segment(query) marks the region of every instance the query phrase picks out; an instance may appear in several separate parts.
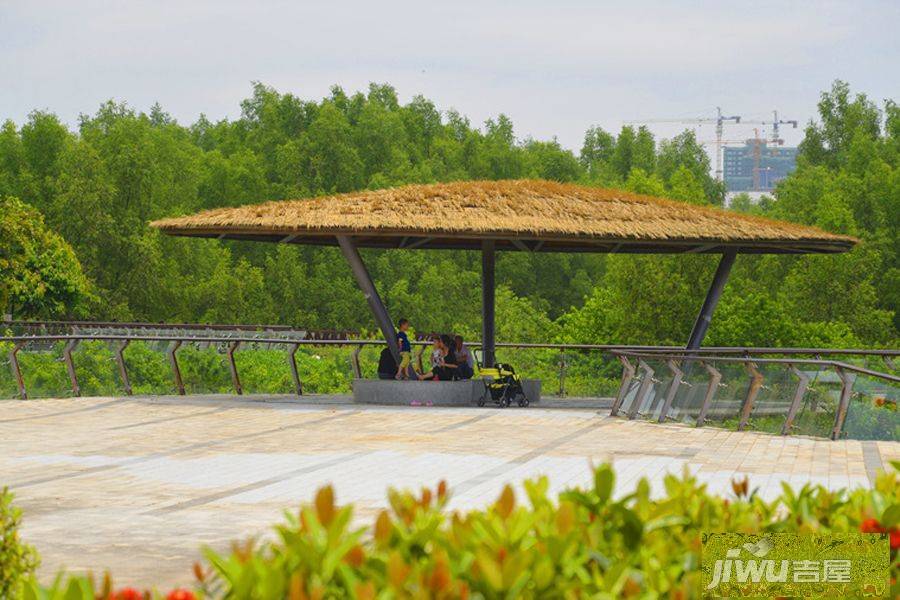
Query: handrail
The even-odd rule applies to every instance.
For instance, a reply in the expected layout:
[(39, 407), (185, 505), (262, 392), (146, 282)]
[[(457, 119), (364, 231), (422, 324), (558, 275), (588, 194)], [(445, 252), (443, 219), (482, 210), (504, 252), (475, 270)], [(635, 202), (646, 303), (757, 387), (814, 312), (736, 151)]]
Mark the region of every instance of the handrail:
[[(755, 356), (770, 354), (795, 355), (847, 355), (900, 357), (900, 349), (863, 349), (736, 347), (708, 347), (690, 350), (676, 346), (660, 346), (613, 344), (577, 344), (510, 342), (497, 342), (496, 347), (527, 349), (586, 350), (598, 350), (612, 352), (627, 351), (670, 354), (680, 357), (688, 355), (731, 354), (749, 354)], [(323, 345), (384, 345), (385, 341), (377, 339), (307, 339), (249, 336), (202, 336), (164, 335), (99, 334), (85, 332), (77, 334), (0, 336), (0, 342), (20, 342), (80, 340), (184, 341), (210, 343), (241, 341), (252, 343)], [(414, 345), (429, 345), (427, 340), (410, 341)], [(470, 346), (481, 346), (481, 341), (473, 340), (465, 343)]]
[[(885, 379), (894, 382), (900, 383), (900, 377), (839, 361), (816, 359), (779, 358), (753, 358), (753, 363), (796, 365), (802, 364), (824, 366), (851, 371), (866, 375)], [(701, 361), (744, 363), (748, 362), (748, 358), (714, 356), (710, 357), (696, 358), (692, 356), (694, 352), (674, 354), (648, 353), (621, 351), (613, 351), (612, 354), (638, 358), (665, 359), (681, 359)]]

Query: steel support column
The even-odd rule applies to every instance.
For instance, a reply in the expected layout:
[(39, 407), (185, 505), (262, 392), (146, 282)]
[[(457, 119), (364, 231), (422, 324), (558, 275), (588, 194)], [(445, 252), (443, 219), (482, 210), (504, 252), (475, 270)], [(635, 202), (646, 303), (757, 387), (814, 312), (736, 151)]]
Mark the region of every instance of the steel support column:
[(809, 376), (795, 367), (793, 364), (789, 366), (792, 373), (798, 378), (799, 382), (795, 392), (784, 423), (781, 431), (781, 435), (788, 435), (790, 432), (804, 396), (805, 396), (809, 382)]
[(709, 327), (713, 313), (720, 298), (736, 256), (736, 250), (728, 250), (723, 253), (713, 279), (693, 328), (686, 348), (692, 350), (700, 347)]
[(722, 378), (722, 374), (711, 364), (701, 362), (710, 377), (708, 385), (700, 410), (696, 419), (696, 424), (698, 427), (703, 426), (706, 421), (706, 417), (709, 410), (712, 405), (712, 402)]
[(25, 343), (23, 342), (18, 342), (13, 348), (10, 353), (10, 366), (17, 385), (20, 399), (27, 400), (27, 392), (24, 380), (17, 357), (18, 352), (24, 347)]
[(482, 350), (483, 364), (487, 367), (493, 366), (495, 361), (495, 240), (482, 240)]
[(175, 384), (176, 390), (179, 395), (185, 395), (186, 392), (176, 354), (183, 341), (177, 340), (173, 344), (168, 350), (168, 354)]
[(365, 296), (370, 308), (395, 359), (399, 365), (400, 357), (395, 328), (387, 310), (382, 301), (351, 237), (344, 235), (337, 235), (337, 240), (343, 254), (349, 264), (358, 284)]
[(287, 356), (292, 378), (296, 392), (298, 396), (302, 395), (302, 384), (299, 375), (296, 359), (296, 354), (301, 344), (292, 344), (291, 348)]
[(847, 372), (844, 369), (838, 368), (836, 370), (842, 382), (842, 386), (839, 403), (831, 436), (832, 441), (840, 438), (849, 409), (849, 405), (852, 397), (852, 389), (856, 378), (855, 374)]
[(233, 387), (237, 395), (242, 395), (243, 391), (234, 355), (240, 344), (240, 341), (236, 341), (229, 345), (227, 353), (228, 364), (232, 380)]
[(124, 352), (130, 343), (130, 340), (125, 339), (118, 347), (116, 351), (116, 359), (124, 390), (127, 395), (132, 395), (132, 388), (128, 374), (126, 364), (124, 357)]
[(742, 405), (739, 422), (737, 428), (738, 431), (744, 431), (748, 425), (754, 406), (757, 395), (763, 383), (764, 377), (754, 362), (747, 362), (747, 368), (751, 377), (746, 397)]
[(621, 383), (618, 392), (611, 408), (610, 415), (614, 417), (618, 415), (618, 411), (622, 404), (630, 388), (630, 386), (635, 374), (635, 367), (630, 363), (626, 357), (620, 355), (618, 357), (623, 366), (623, 373)]
[(70, 340), (64, 347), (63, 355), (68, 375), (72, 388), (72, 394), (76, 397), (80, 396), (80, 389), (74, 364), (72, 353), (80, 340)]

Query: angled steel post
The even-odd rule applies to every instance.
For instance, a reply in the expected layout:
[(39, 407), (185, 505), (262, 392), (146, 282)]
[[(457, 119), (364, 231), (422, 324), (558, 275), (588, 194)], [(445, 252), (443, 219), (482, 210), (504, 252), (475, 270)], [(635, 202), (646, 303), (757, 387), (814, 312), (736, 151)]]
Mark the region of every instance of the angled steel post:
[(634, 419), (638, 413), (639, 408), (648, 392), (653, 382), (654, 371), (643, 359), (639, 359), (639, 367), (644, 371), (644, 375), (632, 405), (629, 408), (628, 415), (628, 419)]
[(687, 349), (695, 350), (700, 347), (709, 327), (713, 313), (719, 300), (736, 257), (736, 250), (730, 249), (723, 253), (704, 301), (689, 338)]
[(115, 354), (120, 376), (126, 395), (132, 395), (133, 391), (127, 371), (126, 364), (124, 358), (124, 352), (130, 343), (130, 340), (125, 339), (118, 347)]
[(17, 357), (18, 352), (24, 347), (25, 342), (16, 343), (10, 353), (10, 364), (12, 372), (17, 384), (20, 399), (27, 400), (27, 392), (24, 380)]
[(720, 382), (722, 378), (722, 373), (709, 363), (701, 362), (704, 367), (711, 377), (699, 412), (696, 421), (697, 426), (703, 426), (706, 420), (707, 414)]
[(351, 236), (337, 235), (337, 240), (342, 252), (350, 267), (358, 284), (365, 296), (370, 308), (395, 359), (399, 363), (400, 359), (396, 331), (388, 312), (379, 295)]
[(611, 408), (610, 415), (614, 417), (618, 415), (618, 411), (626, 395), (635, 374), (635, 367), (630, 363), (626, 357), (621, 355), (617, 358), (623, 363), (623, 371), (622, 380), (617, 395)]
[(669, 359), (666, 363), (673, 375), (672, 381), (666, 393), (665, 400), (658, 418), (658, 423), (663, 423), (666, 419), (671, 408), (674, 398), (681, 383), (682, 371), (673, 359)]
[(69, 340), (64, 347), (63, 355), (69, 379), (72, 386), (72, 394), (77, 397), (80, 396), (80, 389), (76, 373), (72, 356), (72, 352), (80, 340)]
[(227, 352), (228, 362), (234, 389), (237, 395), (242, 395), (242, 387), (239, 376), (234, 355), (240, 344), (240, 340), (230, 344)]
[(799, 410), (802, 401), (808, 387), (809, 380), (809, 376), (798, 369), (793, 365), (789, 365), (790, 370), (799, 380), (798, 385), (796, 389), (783, 426), (781, 431), (781, 435), (788, 435), (793, 425), (793, 422)]
[(495, 363), (495, 240), (482, 240), (482, 359), (485, 367), (492, 367)]
[(755, 400), (763, 381), (763, 376), (756, 366), (753, 362), (748, 362), (747, 365), (748, 370), (751, 374), (751, 378), (748, 391), (741, 409), (740, 420), (737, 429), (739, 431), (745, 430), (752, 412)]
[(357, 380), (362, 378), (360, 362), (359, 361), (359, 355), (362, 349), (362, 345), (358, 345), (353, 352), (351, 356), (351, 365), (354, 375)]
[(169, 359), (173, 374), (176, 389), (179, 395), (185, 395), (185, 389), (177, 359), (176, 353), (182, 343), (182, 340), (178, 340), (169, 348), (168, 353)]
[(296, 360), (296, 354), (300, 346), (301, 345), (296, 343), (292, 345), (287, 357), (291, 372), (292, 378), (296, 392), (298, 396), (302, 395), (302, 386), (298, 371)]
[(840, 437), (849, 408), (849, 404), (852, 396), (852, 389), (855, 379), (855, 374), (848, 373), (838, 367), (836, 370), (842, 382), (842, 386), (840, 399), (831, 436), (831, 440), (836, 440)]

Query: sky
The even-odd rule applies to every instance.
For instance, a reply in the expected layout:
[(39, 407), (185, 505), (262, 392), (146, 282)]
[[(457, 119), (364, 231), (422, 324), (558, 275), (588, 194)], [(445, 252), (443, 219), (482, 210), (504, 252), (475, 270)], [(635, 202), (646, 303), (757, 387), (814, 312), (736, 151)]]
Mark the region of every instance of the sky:
[[(335, 83), (349, 92), (366, 89), (370, 81), (392, 84), (404, 102), (421, 93), (443, 110), (454, 108), (478, 124), (502, 112), (512, 118), (518, 138), (549, 139), (555, 135), (563, 146), (578, 151), (586, 129), (596, 124), (615, 132), (627, 121), (710, 118), (719, 105), (726, 114), (770, 122), (773, 109), (784, 119), (799, 119), (801, 128), (781, 130), (788, 145), (801, 140), (803, 123), (814, 117), (819, 94), (839, 78), (875, 100), (900, 99), (900, 6), (898, 0), (710, 2), (669, 1), (591, 2), (560, 0), (501, 2), (281, 1), (152, 1), (104, 2), (92, 0), (56, 2), (0, 0), (0, 118), (22, 123), (33, 109), (49, 110), (74, 126), (80, 113), (94, 113), (102, 101), (114, 99), (146, 111), (156, 102), (182, 123), (190, 123), (203, 113), (213, 120), (240, 116), (240, 101), (250, 95), (253, 80), (307, 99), (321, 99)], [(737, 140), (770, 133), (768, 125), (727, 126), (725, 138)], [(665, 123), (651, 125), (657, 135), (667, 138), (692, 125)], [(714, 125), (699, 125), (700, 140), (714, 140)]]

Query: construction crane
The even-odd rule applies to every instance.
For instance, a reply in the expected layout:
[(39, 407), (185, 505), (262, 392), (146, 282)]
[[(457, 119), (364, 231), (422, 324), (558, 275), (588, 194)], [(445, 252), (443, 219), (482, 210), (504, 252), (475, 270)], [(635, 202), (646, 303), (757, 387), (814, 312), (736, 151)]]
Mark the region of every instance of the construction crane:
[(736, 115), (732, 116), (724, 116), (720, 107), (716, 107), (717, 116), (713, 118), (679, 119), (653, 119), (641, 121), (627, 121), (627, 123), (638, 123), (642, 124), (653, 123), (672, 123), (695, 124), (716, 124), (715, 172), (715, 176), (718, 181), (722, 181), (723, 177), (722, 164), (722, 149), (723, 143), (724, 125), (729, 122), (736, 124), (741, 124), (741, 116)]
[[(798, 126), (798, 120), (779, 120), (778, 111), (773, 111), (774, 119), (769, 121), (757, 120), (746, 120), (739, 116), (724, 116), (720, 107), (717, 107), (717, 117), (707, 118), (685, 119), (652, 119), (640, 121), (629, 121), (625, 123), (638, 124), (662, 123), (705, 124), (716, 124), (716, 141), (701, 143), (711, 143), (715, 145), (715, 176), (718, 181), (723, 181), (723, 149), (725, 144), (734, 141), (723, 139), (725, 123), (738, 124), (746, 124), (770, 126), (772, 135), (771, 143), (775, 145), (783, 145), (784, 141), (780, 136), (779, 125), (791, 125), (795, 130)], [(757, 147), (761, 142), (756, 142)]]
[(791, 125), (794, 130), (798, 127), (798, 120), (787, 120), (779, 119), (777, 109), (773, 113), (773, 120), (769, 121), (755, 120), (744, 120), (743, 123), (748, 124), (754, 124), (766, 126), (771, 126), (771, 134), (772, 136), (770, 142), (776, 145), (784, 145), (784, 140), (780, 137), (780, 133), (779, 129), (780, 125)]

